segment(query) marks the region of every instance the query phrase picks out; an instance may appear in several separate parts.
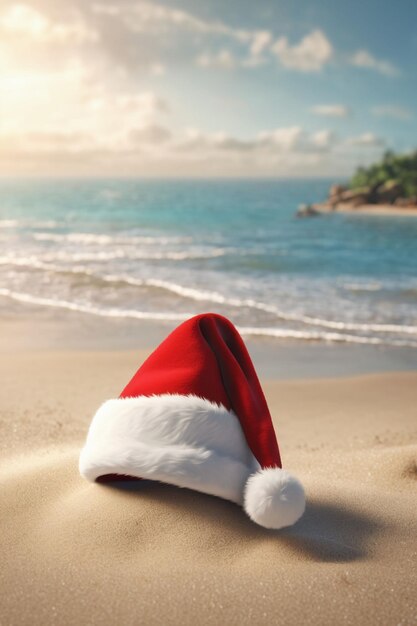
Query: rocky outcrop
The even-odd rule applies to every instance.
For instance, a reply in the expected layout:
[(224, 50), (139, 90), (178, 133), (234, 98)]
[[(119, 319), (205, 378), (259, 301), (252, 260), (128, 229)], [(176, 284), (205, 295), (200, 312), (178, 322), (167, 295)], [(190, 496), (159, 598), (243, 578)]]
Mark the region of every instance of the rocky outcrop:
[(318, 216), (322, 213), (313, 206), (314, 205), (303, 204), (301, 205), (300, 205), (297, 211), (296, 216), (300, 218), (309, 217), (313, 217)]
[(333, 205), (348, 204), (353, 208), (365, 204), (393, 204), (403, 195), (403, 190), (400, 184), (394, 180), (389, 180), (384, 183), (370, 187), (364, 187), (353, 189), (349, 189), (341, 185), (331, 185), (326, 203)]
[(353, 208), (369, 202), (370, 190), (366, 188), (362, 188), (354, 190), (348, 190), (341, 192), (339, 196), (332, 201), (337, 204), (341, 203), (348, 204)]
[(323, 203), (315, 204), (300, 205), (297, 213), (297, 217), (311, 217), (335, 211), (358, 211), (362, 209), (382, 206), (388, 209), (391, 205), (395, 213), (395, 207), (402, 208), (417, 208), (417, 198), (404, 198), (404, 190), (399, 182), (393, 179), (371, 187), (364, 187), (353, 189), (347, 187), (339, 184), (335, 184), (330, 187), (327, 199)]
[(402, 197), (403, 191), (402, 186), (395, 180), (390, 180), (378, 186), (374, 191), (376, 204), (393, 204), (398, 198)]
[(396, 210), (413, 209), (417, 210), (417, 197), (409, 198), (404, 197), (404, 191), (401, 185), (395, 180), (389, 180), (373, 187), (362, 187), (355, 189), (350, 189), (342, 185), (331, 185), (327, 199), (323, 202), (316, 204), (303, 204), (299, 206), (297, 213), (297, 217), (314, 217), (335, 211), (362, 211), (375, 212), (380, 206), (382, 210), (390, 212), (391, 206), (393, 215)]
[(335, 184), (330, 187), (328, 196), (329, 200), (329, 201), (336, 200), (340, 197), (341, 194), (347, 191), (347, 187), (344, 186), (339, 184)]
[(395, 200), (394, 205), (398, 207), (407, 208), (417, 208), (417, 197), (404, 198), (400, 197)]

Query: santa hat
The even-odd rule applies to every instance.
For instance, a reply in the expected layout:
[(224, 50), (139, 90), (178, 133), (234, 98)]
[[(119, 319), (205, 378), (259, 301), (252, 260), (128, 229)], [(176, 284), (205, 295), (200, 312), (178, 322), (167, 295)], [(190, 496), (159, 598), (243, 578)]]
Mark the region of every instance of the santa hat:
[(305, 508), (304, 490), (300, 482), (282, 467), (279, 450), (269, 410), (252, 362), (241, 337), (231, 322), (218, 314), (202, 314), (189, 319), (172, 332), (143, 364), (117, 399), (110, 399), (99, 408), (92, 421), (85, 446), (81, 453), (79, 465), (81, 474), (88, 480), (110, 481), (120, 477), (143, 478), (160, 481), (214, 495), (241, 504), (251, 519), (262, 526), (276, 529), (291, 525), (299, 519)]

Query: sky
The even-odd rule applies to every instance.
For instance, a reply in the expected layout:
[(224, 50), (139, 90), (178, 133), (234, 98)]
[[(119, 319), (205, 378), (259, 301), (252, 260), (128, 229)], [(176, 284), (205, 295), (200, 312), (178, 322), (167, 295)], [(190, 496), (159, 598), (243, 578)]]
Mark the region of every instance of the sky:
[(281, 177), (347, 177), (360, 165), (370, 164), (389, 148), (403, 153), (417, 148), (417, 2), (413, 0), (290, 0), (162, 0), (154, 2), (131, 0), (0, 0), (0, 175), (7, 176)]

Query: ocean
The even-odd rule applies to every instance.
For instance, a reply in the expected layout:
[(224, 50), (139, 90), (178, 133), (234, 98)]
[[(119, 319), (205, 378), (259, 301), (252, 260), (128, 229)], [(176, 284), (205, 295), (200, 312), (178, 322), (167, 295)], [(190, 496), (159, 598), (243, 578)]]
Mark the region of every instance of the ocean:
[(4, 180), (0, 182), (0, 314), (57, 312), (64, 310), (108, 318), (179, 321), (202, 311), (214, 311), (229, 316), (245, 336), (273, 337), (276, 341), (319, 342), (417, 347), (417, 218), (407, 217), (336, 215), (297, 220), (295, 213), (299, 204), (323, 200), (332, 180)]

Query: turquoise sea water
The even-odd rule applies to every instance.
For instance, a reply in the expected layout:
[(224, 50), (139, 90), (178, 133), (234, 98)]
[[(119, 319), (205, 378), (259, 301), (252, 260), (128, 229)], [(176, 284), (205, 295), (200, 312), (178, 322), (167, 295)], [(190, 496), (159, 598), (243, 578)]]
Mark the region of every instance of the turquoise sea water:
[(417, 345), (417, 218), (350, 216), (335, 215), (301, 220), (294, 217), (298, 204), (323, 199), (331, 181), (123, 181), (119, 180), (59, 181), (26, 181), (1, 181), (0, 186), (0, 312), (21, 311), (70, 310), (90, 315), (123, 318), (180, 320), (199, 311), (212, 310), (228, 315), (247, 335), (263, 335), (300, 341), (330, 341), (384, 345)]

